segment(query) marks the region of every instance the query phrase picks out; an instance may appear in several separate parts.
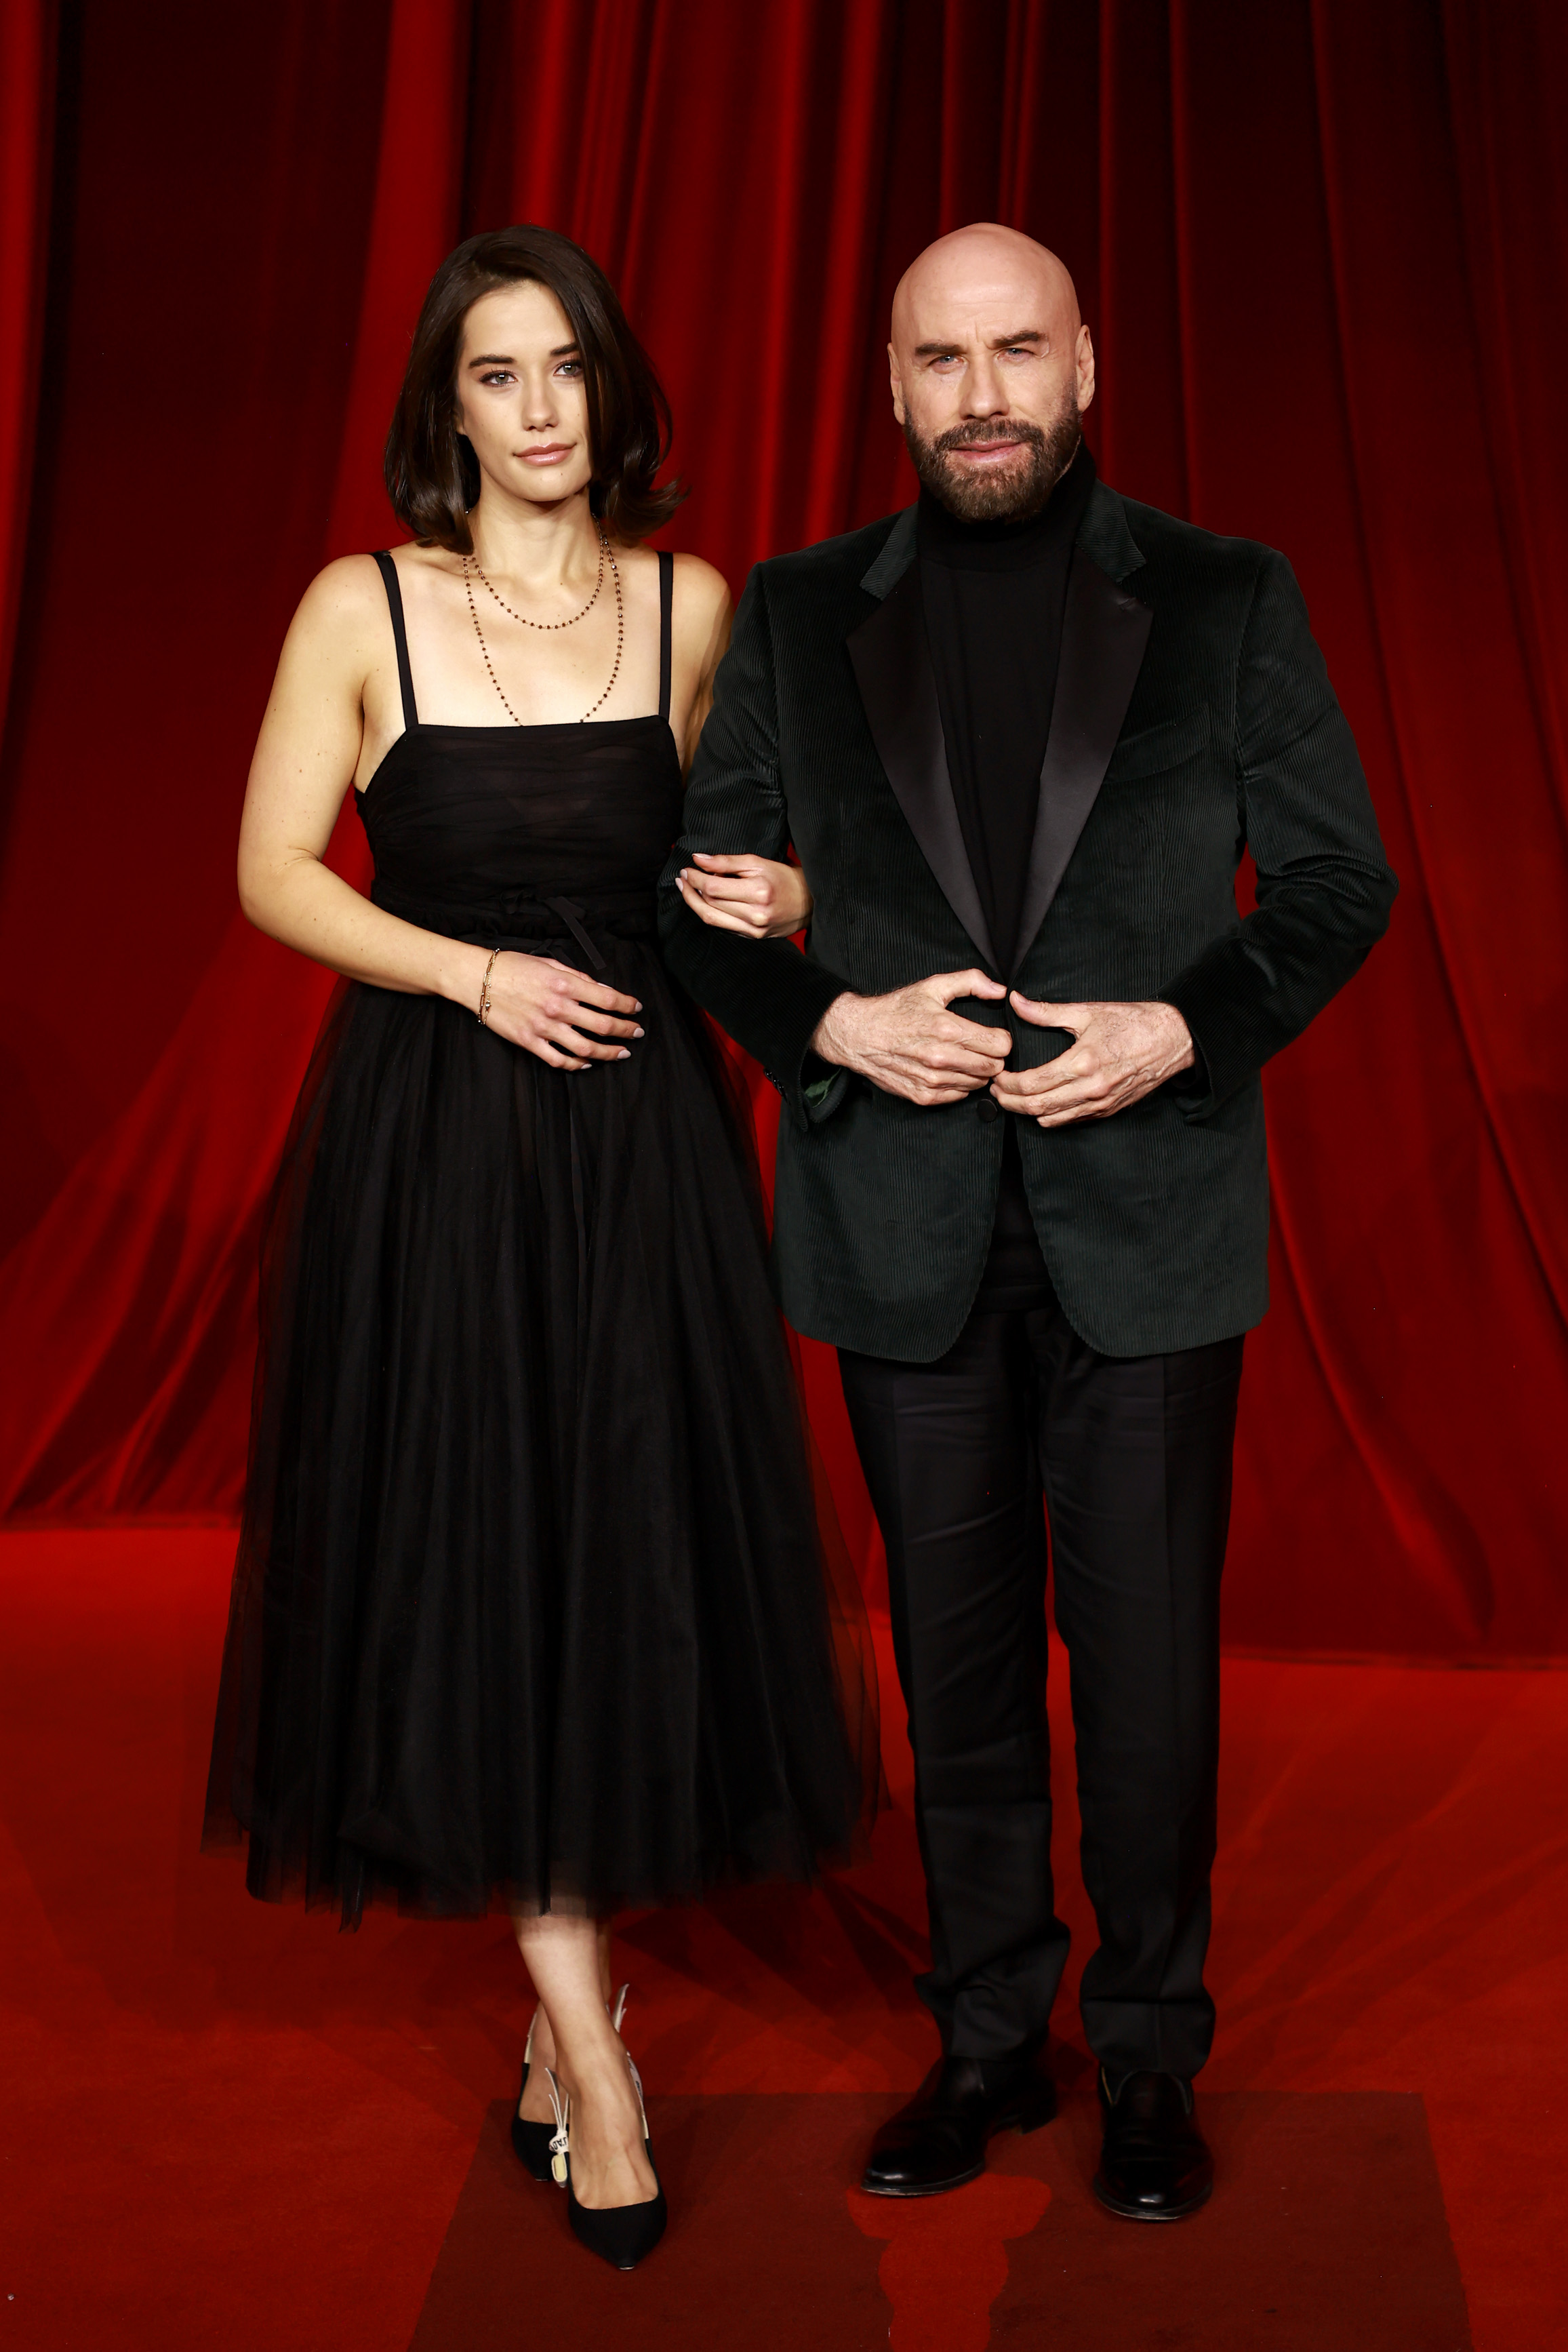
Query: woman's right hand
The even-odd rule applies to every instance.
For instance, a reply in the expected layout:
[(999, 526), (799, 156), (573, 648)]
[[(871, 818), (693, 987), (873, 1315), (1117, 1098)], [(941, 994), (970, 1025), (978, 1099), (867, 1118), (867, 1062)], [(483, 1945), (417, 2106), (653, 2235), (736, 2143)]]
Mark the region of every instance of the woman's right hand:
[(643, 1032), (632, 1018), (643, 1010), (640, 1003), (559, 961), (517, 951), (502, 951), (495, 960), (489, 981), (491, 1003), (486, 1027), (556, 1068), (579, 1071), (591, 1060), (614, 1061), (629, 1057), (629, 1045), (617, 1041), (642, 1038)]

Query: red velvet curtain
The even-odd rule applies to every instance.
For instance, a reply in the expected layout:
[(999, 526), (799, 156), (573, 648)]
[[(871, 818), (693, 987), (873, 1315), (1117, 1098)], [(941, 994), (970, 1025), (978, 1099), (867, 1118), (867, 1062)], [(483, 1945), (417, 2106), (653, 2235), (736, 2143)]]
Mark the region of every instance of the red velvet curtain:
[(42, 333), (54, 106), (55, 13), (49, 0), (12, 0), (0, 13), (0, 712), (4, 711), (22, 583)]
[[(886, 310), (897, 272), (943, 226), (999, 216), (1047, 239), (1072, 267), (1102, 358), (1091, 437), (1117, 488), (1290, 553), (1360, 740), (1403, 893), (1391, 935), (1356, 984), (1267, 1076), (1275, 1174), (1274, 1309), (1249, 1346), (1226, 1627), (1232, 1642), (1272, 1647), (1494, 1656), (1568, 1652), (1560, 1437), (1568, 1393), (1562, 1065), (1568, 473), (1561, 430), (1568, 198), (1558, 129), (1568, 96), (1568, 20), (1547, 0), (352, 0), (226, 17), (181, 0), (152, 16), (84, 0), (62, 14), (52, 178), (39, 65), (26, 205), (52, 222), (32, 514), (5, 754), (0, 962), (9, 1137), (0, 1202), (0, 1508), (52, 1515), (233, 1510), (241, 1476), (257, 1221), (327, 982), (231, 919), (233, 837), (246, 755), (287, 611), (322, 559), (388, 537), (378, 451), (414, 310), (432, 267), (469, 229), (531, 216), (579, 236), (612, 272), (667, 381), (693, 495), (669, 534), (740, 580), (757, 557), (869, 520), (910, 494), (883, 374)], [(806, 1349), (813, 1407), (853, 1545), (874, 1577), (874, 1538), (825, 1356)], [(26, 410), (0, 407), (0, 508), (16, 524)], [(336, 854), (360, 869), (351, 811)]]

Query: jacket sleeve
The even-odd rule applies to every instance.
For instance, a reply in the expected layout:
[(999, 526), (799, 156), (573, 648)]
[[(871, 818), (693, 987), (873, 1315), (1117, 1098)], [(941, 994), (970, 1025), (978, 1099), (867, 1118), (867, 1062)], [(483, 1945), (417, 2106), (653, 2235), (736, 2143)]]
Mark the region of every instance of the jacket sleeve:
[(685, 801), (685, 828), (661, 877), (659, 919), (664, 961), (680, 983), (761, 1066), (801, 1129), (832, 1111), (844, 1089), (845, 1074), (819, 1062), (809, 1043), (826, 1010), (845, 991), (846, 983), (786, 940), (756, 941), (703, 923), (682, 900), (674, 877), (695, 852), (783, 858), (789, 841), (789, 815), (780, 778), (776, 681), (764, 576), (760, 566), (751, 572), (737, 613), (731, 645), (717, 671), (713, 706), (704, 729)]
[(1257, 871), (1256, 908), (1232, 935), (1200, 955), (1161, 994), (1184, 1014), (1197, 1050), (1200, 1091), (1176, 1096), (1188, 1118), (1203, 1118), (1301, 1032), (1359, 967), (1387, 925), (1398, 884), (1384, 856), (1370, 795), (1350, 729), (1331, 687), (1294, 575), (1283, 557), (1270, 551), (1260, 569), (1245, 628), (1238, 673), (1234, 731), (1240, 816)]

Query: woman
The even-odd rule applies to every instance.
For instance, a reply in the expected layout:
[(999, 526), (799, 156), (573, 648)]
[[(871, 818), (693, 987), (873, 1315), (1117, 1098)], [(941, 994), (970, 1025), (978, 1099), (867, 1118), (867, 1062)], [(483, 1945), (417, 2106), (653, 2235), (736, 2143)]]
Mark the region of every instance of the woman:
[[(537, 2177), (565, 2179), (578, 2236), (622, 2269), (655, 2244), (665, 2219), (636, 2079), (608, 2010), (608, 1916), (618, 1907), (693, 1898), (724, 1879), (804, 1874), (848, 1844), (862, 1798), (844, 1703), (868, 1768), (873, 1725), (852, 1688), (853, 1629), (827, 1601), (801, 1421), (764, 1267), (754, 1172), (705, 1024), (665, 979), (654, 950), (653, 894), (728, 626), (726, 585), (706, 563), (643, 548), (680, 495), (654, 485), (669, 437), (664, 395), (598, 268), (564, 236), (521, 227), (471, 239), (443, 264), (425, 300), (387, 446), (387, 486), (413, 543), (331, 564), (310, 587), (288, 634), (249, 780), (238, 860), (242, 905), (257, 926), (345, 976), (303, 1087), (268, 1230), (251, 1461), (209, 1790), (208, 1832), (247, 1834), (250, 1890), (339, 1903), (348, 1925), (377, 1896), (428, 1915), (469, 1915), (505, 1902), (538, 1996), (514, 2142)], [(375, 858), (368, 901), (321, 862), (350, 781)], [(805, 906), (800, 877), (749, 860), (727, 887), (763, 892), (787, 929)]]

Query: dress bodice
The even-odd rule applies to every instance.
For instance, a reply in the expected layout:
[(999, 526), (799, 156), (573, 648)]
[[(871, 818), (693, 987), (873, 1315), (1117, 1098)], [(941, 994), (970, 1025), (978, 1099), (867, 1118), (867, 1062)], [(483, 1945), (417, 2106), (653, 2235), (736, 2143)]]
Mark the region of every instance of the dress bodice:
[(680, 826), (683, 782), (678, 751), (668, 722), (670, 558), (661, 553), (661, 711), (631, 719), (538, 725), (454, 726), (422, 723), (414, 705), (401, 596), (391, 556), (381, 555), (398, 651), (405, 726), (358, 801), (376, 869), (371, 898), (390, 911), (452, 936), (488, 938), (531, 930), (530, 913), (561, 898), (611, 913), (651, 907), (658, 877)]

